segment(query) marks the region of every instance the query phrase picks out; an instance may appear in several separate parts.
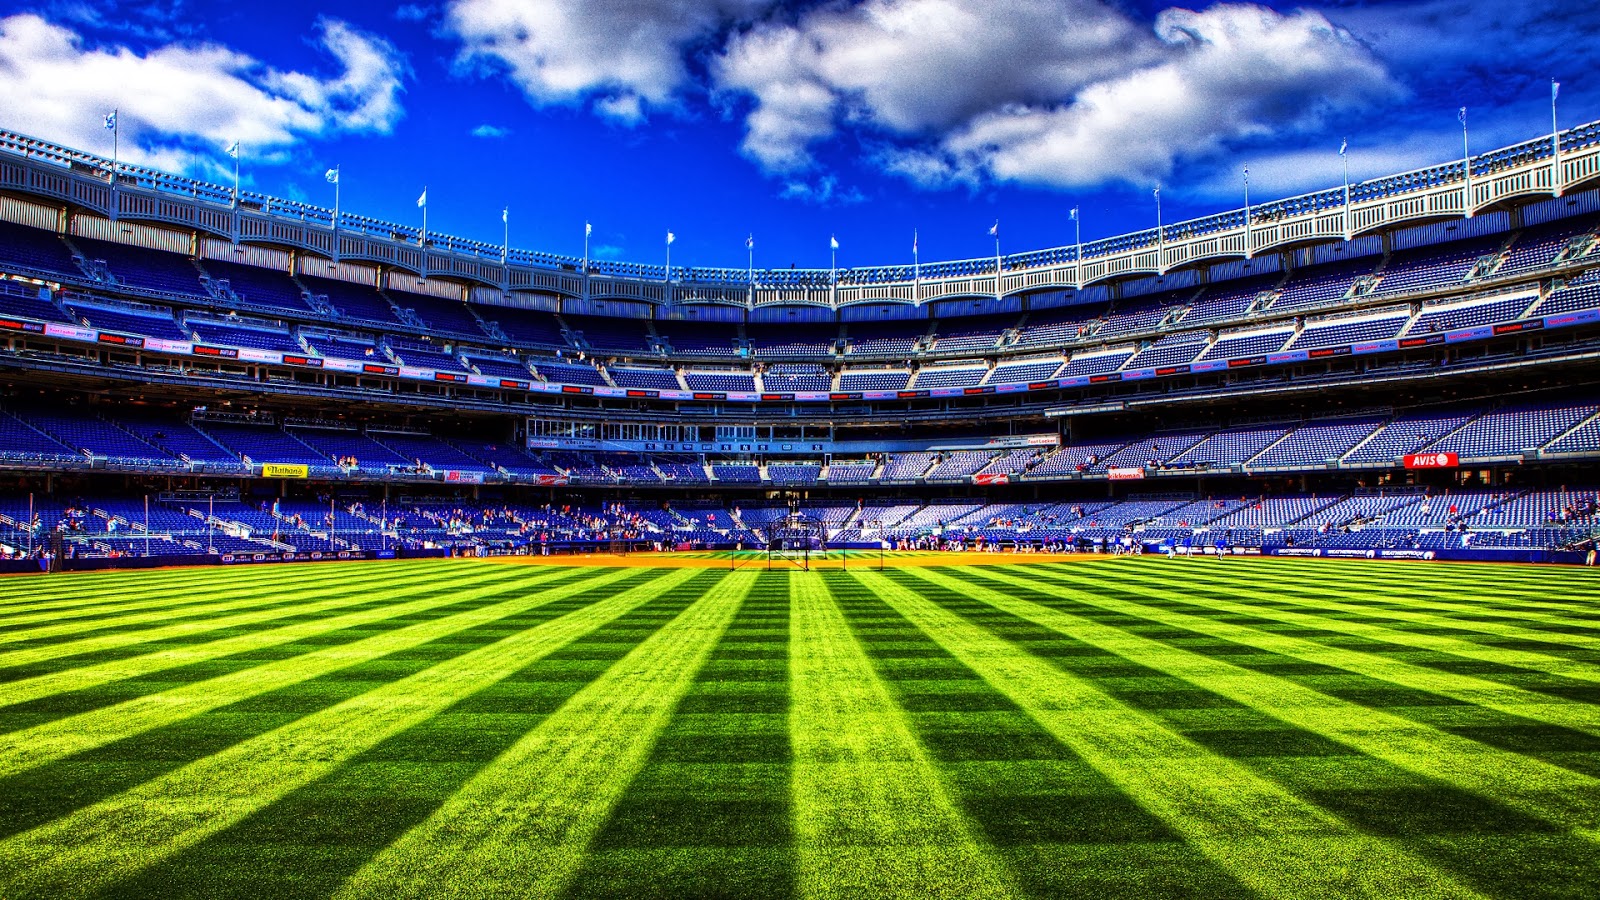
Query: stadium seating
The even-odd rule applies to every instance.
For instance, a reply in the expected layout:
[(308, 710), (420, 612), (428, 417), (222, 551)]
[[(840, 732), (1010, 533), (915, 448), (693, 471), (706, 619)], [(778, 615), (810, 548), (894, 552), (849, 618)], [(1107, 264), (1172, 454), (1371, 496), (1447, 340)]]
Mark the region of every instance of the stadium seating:
[(97, 264), (103, 262), (116, 284), (166, 294), (197, 297), (206, 295), (199, 280), (201, 273), (192, 260), (176, 253), (142, 249), (124, 244), (79, 237), (74, 237), (73, 241), (85, 258)]

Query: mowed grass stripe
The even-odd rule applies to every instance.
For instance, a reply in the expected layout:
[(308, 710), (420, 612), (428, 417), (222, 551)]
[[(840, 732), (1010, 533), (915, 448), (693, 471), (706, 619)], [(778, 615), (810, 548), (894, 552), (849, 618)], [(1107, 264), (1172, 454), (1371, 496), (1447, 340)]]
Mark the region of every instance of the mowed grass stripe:
[[(1215, 617), (1195, 612), (1173, 612), (1152, 603), (1125, 599), (1130, 593), (1105, 586), (1091, 585), (1079, 579), (1040, 577), (1039, 573), (1020, 574), (990, 570), (963, 572), (962, 577), (980, 579), (1000, 588), (1020, 585), (1063, 600), (1182, 630), (1168, 641), (1190, 636), (1213, 638), (1238, 646), (1345, 671), (1360, 676), (1558, 726), (1600, 732), (1600, 710), (1588, 703), (1565, 701), (1516, 686), (1460, 673), (1450, 673), (1377, 654), (1237, 624), (1238, 617), (1251, 617), (1253, 610), (1246, 604), (1212, 600), (1215, 609), (1233, 614), (1233, 621), (1218, 621)], [(1344, 633), (1336, 621), (1324, 624), (1327, 631)], [(1466, 651), (1452, 654), (1471, 659), (1489, 658)], [(1193, 599), (1169, 592), (1164, 596), (1187, 602)], [(1398, 634), (1390, 639), (1396, 644), (1411, 645)], [(1275, 620), (1268, 614), (1256, 617), (1267, 623)], [(1530, 670), (1550, 672), (1524, 663)], [(1311, 620), (1295, 623), (1312, 627)], [(1205, 601), (1193, 600), (1197, 608)], [(1590, 680), (1600, 679), (1599, 671)]]
[(665, 573), (541, 625), (442, 660), (427, 668), (227, 748), (132, 789), (0, 843), (0, 876), (0, 896), (80, 896), (107, 885), (111, 879), (153, 864), (237, 822), (255, 810), (320, 777), (383, 740), (438, 714), (460, 698), (498, 681), (557, 650), (566, 643), (694, 576), (692, 569)]
[[(1272, 620), (1129, 592), (1111, 584), (1092, 585), (1088, 590), (1063, 587), (1042, 568), (1030, 567), (1010, 578), (964, 573), (961, 577), (992, 581), (1014, 597), (1076, 614), (1186, 650), (1222, 658), (1237, 666), (1291, 682), (1337, 698), (1370, 707), (1506, 751), (1518, 753), (1589, 776), (1600, 776), (1600, 737), (1593, 733), (1600, 722), (1599, 691), (1594, 685), (1548, 675), (1300, 627), (1282, 633)], [(1306, 636), (1321, 638), (1310, 658), (1294, 655), (1281, 642)], [(1147, 683), (1134, 696), (1160, 697), (1161, 686)], [(1177, 698), (1193, 690), (1177, 680), (1170, 690)], [(1236, 631), (1243, 626), (1257, 628), (1260, 640)], [(1486, 669), (1495, 680), (1485, 682), (1471, 674)], [(1130, 682), (1149, 682), (1156, 673), (1151, 670)], [(1208, 621), (1219, 623), (1219, 628), (1189, 628)], [(1460, 691), (1445, 686), (1459, 679)], [(1391, 678), (1398, 667), (1405, 677)], [(1226, 745), (1236, 739), (1223, 734)]]
[(439, 663), (495, 643), (507, 635), (524, 631), (582, 610), (628, 584), (647, 580), (650, 573), (636, 572), (626, 577), (492, 622), (445, 636), (416, 647), (268, 692), (60, 759), (0, 781), (0, 837), (19, 833), (168, 774), (184, 766), (423, 671)]
[[(1413, 563), (1378, 563), (1363, 563), (1361, 581), (1386, 591), (1404, 593), (1417, 590), (1420, 585), (1440, 602), (1455, 602), (1449, 590), (1428, 587), (1430, 583), (1458, 581), (1478, 586), (1482, 591), (1543, 607), (1556, 608), (1577, 605), (1570, 599), (1564, 599), (1561, 591), (1551, 592), (1553, 586), (1568, 591), (1567, 597), (1576, 598), (1592, 588), (1597, 578), (1595, 573), (1569, 567), (1527, 566), (1512, 564), (1453, 564), (1447, 567), (1425, 567), (1426, 579), (1419, 577), (1418, 567)], [(1306, 567), (1302, 570), (1320, 571), (1324, 580), (1349, 582), (1349, 574), (1339, 572), (1344, 563), (1332, 561), (1295, 560)]]
[(668, 717), (756, 581), (756, 573), (705, 573), (684, 586), (698, 595), (692, 606), (651, 634), (460, 788), (431, 816), (380, 853), (338, 892), (339, 897), (449, 897), (556, 896), (577, 870), (592, 841), (645, 760)]
[[(1423, 581), (1387, 594), (1362, 585), (1352, 588), (1350, 580), (1312, 578), (1299, 573), (1283, 579), (1269, 577), (1278, 567), (1264, 561), (1246, 559), (1211, 565), (1225, 565), (1242, 570), (1228, 574), (1228, 582), (1257, 595), (1270, 595), (1275, 606), (1286, 609), (1301, 608), (1348, 615), (1352, 619), (1380, 624), (1387, 619), (1396, 627), (1415, 623), (1430, 626), (1446, 626), (1465, 632), (1495, 632), (1521, 627), (1530, 630), (1532, 638), (1562, 644), (1570, 637), (1577, 646), (1600, 647), (1600, 623), (1594, 616), (1594, 603), (1580, 601), (1563, 605), (1558, 609), (1541, 608), (1537, 601), (1492, 593), (1494, 589), (1465, 579), (1450, 567)], [(1188, 564), (1167, 564), (1162, 577), (1178, 584), (1202, 585), (1215, 576)], [(1600, 590), (1600, 581), (1573, 584), (1577, 598), (1587, 598)], [(1161, 562), (1147, 558), (1131, 562), (1135, 571), (1163, 566)], [(1539, 596), (1549, 597), (1562, 582), (1555, 578)], [(1547, 631), (1551, 629), (1563, 629), (1556, 640)], [(1430, 594), (1442, 590), (1445, 598)]]
[[(306, 566), (238, 567), (220, 569), (218, 578), (201, 583), (149, 583), (137, 590), (123, 589), (107, 583), (97, 598), (67, 605), (55, 603), (36, 608), (0, 608), (0, 623), (33, 624), (36, 628), (38, 622), (89, 621), (142, 614), (169, 608), (174, 612), (204, 605), (226, 602), (234, 597), (261, 596), (272, 591), (311, 585), (322, 586), (354, 581), (370, 582), (382, 580), (412, 578), (428, 569), (416, 563), (440, 561), (422, 559), (400, 568), (329, 565)], [(85, 577), (77, 572), (39, 578), (9, 579), (29, 584), (61, 578), (75, 579)], [(464, 570), (473, 564), (468, 561), (455, 561), (455, 565)], [(19, 639), (14, 635), (8, 635), (8, 640)]]
[[(434, 596), (383, 611), (390, 615), (353, 617), (343, 627), (328, 622), (333, 635), (349, 632), (350, 642), (308, 651), (285, 659), (261, 662), (243, 661), (238, 671), (62, 718), (0, 737), (0, 778), (74, 754), (246, 700), (404, 651), (614, 583), (628, 574), (621, 570), (574, 582), (563, 579), (533, 579), (507, 592), (502, 584), (474, 589), (468, 584), (449, 592), (446, 606), (469, 606), (465, 611), (409, 625), (392, 624), (393, 628), (364, 638), (358, 626), (432, 609), (446, 598)], [(324, 632), (312, 632), (284, 638), (285, 643)]]
[[(1339, 631), (1396, 643), (1412, 642), (1428, 650), (1521, 653), (1532, 663), (1559, 666), (1600, 675), (1600, 664), (1568, 658), (1573, 648), (1588, 648), (1590, 659), (1600, 660), (1600, 636), (1586, 633), (1592, 629), (1552, 619), (1533, 622), (1503, 617), (1477, 616), (1473, 618), (1389, 602), (1356, 601), (1347, 603), (1334, 599), (1320, 582), (1298, 579), (1285, 583), (1238, 578), (1235, 571), (1195, 573), (1193, 577), (1170, 577), (1158, 569), (1137, 564), (1117, 580), (1146, 588), (1146, 595), (1177, 606), (1186, 605), (1210, 611), (1249, 597), (1248, 615), (1275, 619), (1286, 625), (1310, 625), (1322, 631)], [(1086, 585), (1104, 585), (1105, 581), (1087, 581), (1068, 568), (1047, 565), (1028, 569), (1034, 572), (1048, 573), (1053, 577)], [(1485, 639), (1508, 639), (1542, 645), (1546, 650), (1502, 650)], [(1255, 562), (1239, 561), (1238, 568), (1255, 568)], [(1466, 583), (1457, 589), (1465, 594), (1475, 589)]]
[[(860, 580), (909, 621), (923, 630), (1010, 699), (1141, 806), (1263, 897), (1469, 897), (1478, 895), (1443, 872), (1386, 841), (1365, 834), (1315, 805), (1301, 800), (1275, 782), (1164, 727), (1161, 721), (1118, 701), (1087, 681), (1070, 674), (943, 606), (953, 598), (932, 599), (909, 578), (866, 573)], [(1382, 857), (1383, 867), (1364, 864)], [(930, 575), (916, 573), (937, 585)]]
[[(942, 781), (998, 857), (1006, 863), (1019, 890), (1033, 898), (1092, 897), (1107, 900), (1146, 900), (1153, 897), (1259, 900), (1256, 894), (1137, 803), (1001, 692), (866, 587), (864, 574), (825, 572), (824, 576), (851, 630), (939, 770)], [(959, 881), (941, 895), (960, 896)]]
[(1465, 599), (1466, 603), (1437, 602), (1426, 598), (1421, 584), (1404, 593), (1384, 593), (1361, 584), (1353, 589), (1351, 580), (1324, 580), (1325, 576), (1258, 559), (1231, 560), (1227, 563), (1174, 563), (1145, 558), (1122, 561), (1121, 575), (1198, 596), (1219, 599), (1249, 599), (1260, 607), (1280, 612), (1310, 614), (1377, 627), (1477, 641), (1480, 636), (1523, 628), (1520, 634), (1544, 644), (1533, 649), (1560, 656), (1571, 652), (1574, 646), (1595, 646), (1600, 620), (1571, 609), (1540, 611), (1521, 599), (1481, 594), (1473, 583), (1450, 581), (1456, 570), (1444, 566), (1428, 583), (1448, 585), (1447, 590)]
[[(457, 792), (601, 676), (618, 671), (617, 663), (698, 601), (722, 573), (700, 572), (696, 577), (659, 594), (505, 678), (462, 697), (442, 712), (391, 736), (319, 778), (257, 810), (235, 824), (133, 876), (105, 888), (104, 896), (120, 899), (192, 896), (209, 900), (320, 897), (332, 896), (355, 873), (452, 799)], [(404, 886), (384, 882), (372, 890), (384, 896)], [(581, 788), (580, 780), (547, 785), (550, 790)], [(589, 722), (591, 739), (606, 723)]]
[[(171, 629), (183, 624), (206, 623), (231, 615), (257, 614), (294, 608), (299, 604), (302, 591), (320, 593), (327, 598), (348, 595), (354, 587), (384, 583), (385, 579), (371, 577), (365, 580), (334, 579), (297, 585), (287, 590), (280, 587), (265, 587), (249, 583), (223, 596), (215, 597), (208, 603), (173, 612), (158, 610), (129, 615), (110, 612), (90, 622), (72, 622), (31, 629), (29, 633), (12, 635), (10, 640), (0, 642), (0, 665), (11, 666), (11, 658), (25, 658), (29, 650), (44, 650), (50, 657), (72, 655), (101, 638), (123, 635), (134, 635), (159, 628)], [(340, 593), (326, 589), (339, 588)]]
[(701, 665), (663, 726), (644, 763), (622, 793), (561, 896), (571, 899), (608, 898), (758, 897), (779, 900), (794, 896), (796, 885), (791, 796), (792, 750), (789, 740), (789, 572), (762, 572)]
[(1220, 659), (1170, 645), (1051, 606), (1018, 599), (1010, 592), (1003, 592), (939, 572), (915, 570), (915, 576), (957, 592), (1147, 668), (1176, 677), (1195, 686), (1414, 773), (1466, 790), (1592, 840), (1600, 838), (1600, 781), (1436, 729), (1383, 710), (1340, 699), (1282, 678), (1261, 674)]
[[(213, 606), (245, 591), (258, 595), (273, 587), (288, 593), (302, 594), (311, 588), (322, 590), (331, 585), (385, 581), (397, 583), (411, 580), (425, 573), (430, 577), (463, 577), (482, 567), (474, 561), (421, 560), (435, 564), (432, 570), (414, 563), (403, 569), (386, 568), (381, 573), (353, 565), (338, 575), (339, 566), (331, 564), (314, 570), (302, 570), (293, 578), (281, 567), (274, 568), (271, 579), (261, 572), (235, 568), (226, 570), (232, 577), (203, 585), (175, 584), (164, 586), (154, 583), (141, 592), (116, 591), (107, 599), (70, 608), (17, 613), (0, 609), (0, 631), (7, 642), (30, 639), (33, 631), (47, 626), (79, 624), (80, 631), (86, 626), (115, 624), (119, 619), (150, 616), (164, 612), (178, 615)], [(77, 574), (68, 574), (54, 577), (77, 578)], [(320, 577), (310, 578), (314, 571)]]
[[(41, 662), (102, 654), (114, 654), (133, 645), (166, 641), (204, 641), (206, 634), (237, 627), (298, 617), (309, 617), (328, 610), (370, 603), (382, 586), (394, 583), (391, 579), (373, 576), (365, 579), (331, 581), (328, 590), (318, 592), (318, 603), (305, 604), (300, 589), (286, 591), (275, 588), (251, 595), (251, 600), (243, 603), (227, 602), (216, 604), (215, 613), (202, 612), (192, 616), (179, 617), (175, 624), (165, 624), (160, 620), (104, 629), (84, 629), (35, 642), (39, 645), (0, 651), (0, 680), (14, 680), (19, 672)], [(266, 602), (258, 602), (258, 597), (270, 594), (276, 598)]]
[[(257, 574), (233, 570), (234, 578), (198, 584), (175, 583), (164, 585), (152, 583), (140, 590), (117, 589), (106, 594), (103, 587), (92, 600), (70, 604), (51, 603), (23, 608), (0, 608), (0, 635), (9, 640), (18, 639), (17, 634), (48, 624), (71, 622), (91, 622), (119, 616), (140, 614), (158, 610), (176, 611), (216, 603), (215, 595), (221, 590), (238, 588), (242, 585), (263, 586), (267, 583), (248, 576)], [(276, 582), (280, 587), (295, 584), (299, 579), (284, 577)], [(25, 583), (34, 584), (41, 579), (30, 579)], [(73, 578), (72, 573), (56, 577)]]
[[(988, 606), (933, 588), (953, 610), (1010, 638), (1058, 666), (1090, 680), (1121, 701), (1162, 719), (1168, 727), (1277, 781), (1307, 801), (1318, 804), (1369, 833), (1379, 835), (1450, 870), (1492, 895), (1530, 900), (1537, 897), (1590, 897), (1600, 893), (1600, 873), (1593, 865), (1594, 845), (1539, 819), (1438, 780), (1419, 775), (1209, 691), (1201, 690), (1179, 677), (1152, 669)], [(1306, 671), (1322, 671), (1312, 664), (1289, 662), (1273, 666), (1278, 677), (1296, 678)], [(1450, 714), (1487, 712), (1459, 704), (1437, 710)], [(1561, 745), (1547, 734), (1534, 734), (1532, 740), (1547, 747)], [(1009, 593), (1034, 598), (1035, 592), (1016, 587)], [(1128, 626), (1132, 628), (1161, 629), (1165, 626)]]
[[(188, 569), (110, 570), (95, 572), (60, 573), (0, 579), (0, 617), (33, 609), (68, 610), (82, 606), (98, 606), (118, 602), (119, 598), (206, 591), (212, 588), (246, 580), (287, 584), (306, 576), (308, 572), (335, 569), (350, 572), (343, 564), (307, 564), (252, 566), (210, 566)], [(421, 568), (431, 560), (400, 560), (366, 563), (372, 567), (396, 570)]]
[(941, 784), (940, 775), (854, 637), (823, 579), (815, 573), (792, 574), (790, 673), (794, 691), (789, 733), (794, 747), (794, 798), (800, 895), (811, 900), (853, 897), (924, 898), (940, 896), (958, 885), (961, 897), (994, 898), (1016, 896), (1004, 867), (972, 833), (969, 822)]
[[(314, 596), (300, 599), (307, 612), (214, 632), (201, 632), (202, 641), (155, 642), (126, 645), (125, 652), (103, 661), (97, 657), (79, 665), (49, 666), (43, 673), (0, 684), (0, 708), (11, 708), (15, 705), (73, 691), (81, 691), (120, 680), (144, 677), (163, 671), (221, 659), (240, 653), (258, 652), (299, 641), (310, 640), (333, 631), (369, 626), (405, 616), (419, 615), (453, 599), (449, 594), (441, 596), (437, 582), (420, 580), (386, 588), (362, 588), (369, 598), (358, 605), (322, 606)], [(455, 597), (478, 597), (493, 590), (515, 591), (526, 585), (541, 583), (547, 579), (522, 577), (496, 570), (485, 569), (450, 585)]]

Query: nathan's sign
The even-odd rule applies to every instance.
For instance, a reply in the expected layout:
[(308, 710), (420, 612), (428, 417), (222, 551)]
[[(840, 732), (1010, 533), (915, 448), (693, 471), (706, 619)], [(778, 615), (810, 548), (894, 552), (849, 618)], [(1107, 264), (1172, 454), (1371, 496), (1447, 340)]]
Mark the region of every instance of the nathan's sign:
[(309, 467), (304, 464), (278, 464), (268, 463), (262, 465), (261, 476), (267, 478), (304, 479), (309, 478)]
[(1124, 467), (1112, 467), (1107, 469), (1107, 475), (1110, 480), (1134, 480), (1143, 479), (1146, 474), (1144, 468)]
[(1459, 466), (1459, 458), (1457, 453), (1451, 452), (1437, 452), (1435, 453), (1409, 454), (1404, 457), (1404, 467), (1408, 469), (1439, 468), (1454, 468)]

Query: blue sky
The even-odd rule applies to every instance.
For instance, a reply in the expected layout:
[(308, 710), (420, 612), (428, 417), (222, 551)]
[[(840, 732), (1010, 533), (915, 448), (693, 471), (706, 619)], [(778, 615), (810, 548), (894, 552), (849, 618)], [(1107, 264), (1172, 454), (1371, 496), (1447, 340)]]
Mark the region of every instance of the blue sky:
[(224, 182), (232, 178), (226, 145), (242, 141), (246, 187), (331, 206), (324, 169), (341, 166), (344, 210), (416, 224), (416, 197), (427, 185), (429, 229), (499, 243), (501, 207), (509, 206), (514, 246), (580, 254), (585, 220), (594, 223), (594, 256), (659, 263), (671, 228), (674, 265), (746, 265), (745, 235), (754, 234), (757, 266), (827, 267), (830, 235), (838, 235), (840, 266), (909, 263), (913, 228), (925, 261), (992, 255), (989, 227), (998, 218), (1005, 253), (1072, 242), (1068, 208), (1081, 206), (1085, 240), (1154, 226), (1157, 181), (1167, 223), (1240, 205), (1242, 164), (1249, 163), (1253, 202), (1339, 183), (1338, 143), (1350, 138), (1352, 174), (1369, 177), (1460, 157), (1459, 106), (1467, 106), (1475, 151), (1548, 132), (1550, 79), (1559, 78), (1562, 127), (1600, 117), (1593, 36), (1600, 33), (1600, 6), (1528, 0), (1513, 4), (1460, 0), (1372, 3), (1178, 5), (1092, 0), (447, 0), (430, 3), (22, 2), (0, 0), (0, 127), (109, 154), (102, 115), (121, 109), (123, 158)]

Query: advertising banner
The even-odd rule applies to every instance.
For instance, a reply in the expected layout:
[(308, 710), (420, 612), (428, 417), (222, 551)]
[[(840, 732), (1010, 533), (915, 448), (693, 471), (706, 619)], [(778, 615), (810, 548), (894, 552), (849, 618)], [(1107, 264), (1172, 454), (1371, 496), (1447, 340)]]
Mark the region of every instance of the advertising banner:
[(1454, 468), (1459, 466), (1459, 458), (1457, 453), (1448, 452), (1409, 454), (1404, 457), (1404, 467), (1408, 469), (1439, 468)]
[(270, 478), (305, 479), (309, 477), (309, 467), (304, 464), (285, 464), (267, 463), (262, 465), (261, 477)]
[(1145, 478), (1145, 470), (1142, 468), (1112, 467), (1107, 470), (1107, 475), (1110, 480), (1137, 480)]

